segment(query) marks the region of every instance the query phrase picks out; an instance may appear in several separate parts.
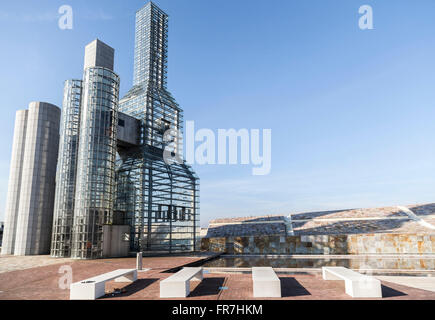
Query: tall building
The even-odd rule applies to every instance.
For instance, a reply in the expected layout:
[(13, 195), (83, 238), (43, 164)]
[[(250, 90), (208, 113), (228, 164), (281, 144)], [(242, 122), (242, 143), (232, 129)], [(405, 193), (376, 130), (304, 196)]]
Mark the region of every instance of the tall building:
[(5, 224), (2, 242), (2, 254), (6, 255), (6, 254), (10, 255), (14, 253), (16, 234), (16, 230), (19, 206), (21, 180), (22, 174), (22, 166), (24, 159), (24, 151), (26, 134), (28, 110), (18, 110), (16, 114), (12, 147), (12, 151), (10, 168), (10, 172), (5, 212)]
[(62, 109), (58, 163), (56, 178), (55, 204), (54, 211), (52, 243), (51, 248), (51, 255), (57, 257), (69, 257), (71, 253), (72, 230), (73, 224), (76, 183), (77, 166), (81, 103), (82, 87), (82, 80), (67, 80), (65, 82)]
[[(72, 246), (72, 258), (98, 258), (103, 256), (103, 226), (110, 223), (113, 216), (115, 188), (115, 170), (119, 91), (119, 77), (110, 69), (99, 66), (97, 62), (95, 66), (91, 66), (85, 69), (83, 80), (83, 88), (80, 121), (75, 198)], [(111, 57), (102, 57), (113, 61), (113, 53)], [(95, 47), (98, 51), (99, 44)]]
[(88, 258), (99, 258), (104, 256), (103, 247), (103, 227), (112, 223), (115, 188), (115, 170), (118, 112), (119, 90), (119, 77), (113, 72), (114, 58), (114, 49), (97, 39), (87, 45), (85, 49), (84, 70), (83, 80), (69, 80), (65, 82), (61, 130), (60, 147), (57, 175), (57, 182), (51, 252), (52, 256), (61, 257)]
[(2, 254), (28, 255), (47, 254), (50, 250), (50, 237), (52, 226), (54, 200), (56, 167), (58, 150), (59, 138), (60, 109), (54, 105), (42, 102), (31, 102), (28, 110), (18, 111), (16, 117), (8, 192), (6, 207), (5, 227), (2, 250)]
[(140, 120), (140, 146), (126, 148), (118, 147), (119, 159), (117, 173), (117, 196), (114, 208), (125, 217), (131, 227), (130, 237), (132, 250), (173, 252), (182, 251), (193, 251), (197, 249), (196, 244), (199, 237), (199, 179), (185, 161), (168, 165), (163, 158), (163, 152), (168, 143), (164, 141), (164, 133), (170, 129), (176, 129), (181, 133), (183, 129), (183, 112), (167, 89), (167, 69), (168, 15), (150, 1), (136, 13), (134, 68), (133, 86), (120, 102), (120, 112)]
[(84, 70), (93, 67), (102, 67), (114, 71), (114, 56), (115, 50), (111, 47), (101, 41), (97, 39), (90, 43), (85, 47)]
[(168, 16), (151, 2), (136, 13), (136, 38), (133, 87), (118, 104), (119, 78), (113, 71), (114, 50), (98, 39), (86, 46), (85, 52), (83, 80), (70, 80), (65, 83), (54, 218), (51, 256), (87, 259), (127, 255), (129, 251), (146, 251), (175, 252), (196, 250), (199, 237), (199, 179), (185, 162), (166, 163), (163, 156), (168, 143), (164, 138), (165, 131), (172, 129), (182, 132), (183, 122), (183, 112), (166, 88)]

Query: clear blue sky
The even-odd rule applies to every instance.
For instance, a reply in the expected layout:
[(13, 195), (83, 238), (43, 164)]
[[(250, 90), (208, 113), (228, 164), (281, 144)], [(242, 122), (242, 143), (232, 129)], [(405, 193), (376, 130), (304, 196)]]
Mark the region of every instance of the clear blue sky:
[[(203, 227), (211, 218), (218, 217), (287, 213), (301, 211), (421, 203), (435, 201), (435, 0), (388, 0), (380, 1), (357, 0), (155, 0), (157, 4), (170, 15), (168, 87), (185, 112), (185, 120), (195, 120), (197, 128), (272, 128), (272, 173), (266, 177), (251, 176), (251, 166), (194, 166), (201, 179), (201, 218)], [(15, 111), (26, 107), (30, 101), (39, 100), (61, 105), (63, 80), (81, 77), (84, 46), (97, 37), (116, 49), (116, 71), (121, 77), (121, 95), (130, 88), (132, 81), (135, 12), (147, 2), (138, 0), (120, 1), (99, 0), (29, 1), (3, 1), (0, 10), (0, 82), (2, 115), (0, 119), (0, 220), (4, 214)], [(57, 28), (58, 8), (64, 4), (70, 4), (74, 11), (74, 30), (64, 31)], [(358, 8), (365, 4), (373, 5), (375, 30), (362, 31), (358, 27)]]

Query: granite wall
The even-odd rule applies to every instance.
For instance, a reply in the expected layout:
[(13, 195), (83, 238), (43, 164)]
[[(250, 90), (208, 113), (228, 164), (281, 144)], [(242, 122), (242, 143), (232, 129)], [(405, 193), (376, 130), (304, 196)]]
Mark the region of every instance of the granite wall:
[(224, 252), (228, 254), (435, 254), (435, 235), (403, 234), (356, 234), (351, 235), (324, 235), (302, 236), (272, 236), (213, 238), (203, 238), (201, 242), (201, 250), (216, 252)]

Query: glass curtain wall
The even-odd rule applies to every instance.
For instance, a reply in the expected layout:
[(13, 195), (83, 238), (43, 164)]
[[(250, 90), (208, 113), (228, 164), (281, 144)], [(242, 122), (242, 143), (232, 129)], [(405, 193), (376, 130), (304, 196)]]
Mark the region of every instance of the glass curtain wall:
[(103, 231), (103, 225), (111, 223), (113, 216), (115, 193), (116, 134), (118, 119), (119, 77), (111, 70), (100, 67), (87, 68), (84, 74), (80, 131), (80, 137), (78, 153), (77, 179), (74, 214), (74, 225), (71, 256), (74, 258), (93, 259), (102, 257)]
[(135, 251), (156, 251), (171, 252), (196, 250), (196, 243), (199, 233), (199, 179), (191, 168), (185, 163), (167, 165), (163, 159), (163, 151), (166, 146), (163, 137), (166, 130), (177, 129), (182, 135), (183, 125), (183, 112), (167, 89), (167, 66), (168, 16), (151, 2), (136, 13), (136, 36), (133, 87), (120, 102), (120, 111), (141, 120), (141, 147), (126, 149), (118, 149), (120, 157), (117, 167), (117, 175), (122, 178), (118, 179), (117, 190), (116, 209), (122, 211), (131, 226), (131, 249)]
[(71, 234), (73, 222), (74, 208), (74, 202), (76, 179), (76, 172), (79, 132), (82, 85), (82, 80), (66, 80), (64, 89), (60, 135), (60, 140), (58, 162), (58, 167), (56, 175), (56, 181), (55, 204), (53, 225), (51, 251), (51, 256), (56, 257), (69, 257), (71, 248)]

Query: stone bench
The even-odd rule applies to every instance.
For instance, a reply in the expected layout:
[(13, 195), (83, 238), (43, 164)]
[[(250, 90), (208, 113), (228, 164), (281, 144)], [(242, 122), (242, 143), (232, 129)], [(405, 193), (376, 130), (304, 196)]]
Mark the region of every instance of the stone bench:
[(72, 283), (70, 287), (70, 300), (94, 300), (100, 297), (105, 295), (105, 284), (107, 281), (114, 280), (114, 278), (116, 282), (133, 282), (137, 280), (137, 269), (119, 269), (114, 271), (110, 272), (75, 283)]
[(365, 275), (359, 273), (344, 267), (322, 267), (322, 274), (324, 280), (345, 280), (345, 292), (352, 297), (357, 298), (382, 298), (381, 282), (373, 277)]
[(190, 280), (198, 281), (202, 281), (203, 277), (203, 268), (199, 267), (191, 268), (186, 267), (181, 270), (175, 274), (165, 279), (160, 282), (160, 298), (178, 298), (187, 297), (190, 292)]
[(280, 280), (274, 271), (272, 267), (252, 267), (253, 292), (253, 297), (281, 297), (281, 285)]

